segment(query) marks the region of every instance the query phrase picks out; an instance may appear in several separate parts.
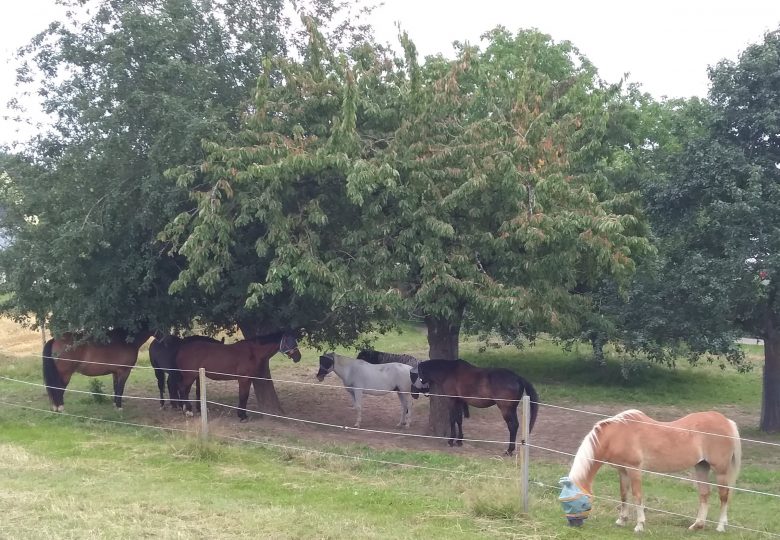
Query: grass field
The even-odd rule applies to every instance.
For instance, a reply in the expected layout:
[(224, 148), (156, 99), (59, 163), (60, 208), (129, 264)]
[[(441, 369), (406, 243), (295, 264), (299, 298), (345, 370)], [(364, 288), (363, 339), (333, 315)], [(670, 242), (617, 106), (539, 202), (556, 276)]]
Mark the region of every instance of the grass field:
[[(28, 410), (0, 403), (0, 538), (469, 538), (624, 538), (634, 533), (614, 526), (615, 504), (599, 498), (584, 529), (568, 529), (559, 511), (557, 489), (532, 484), (532, 508), (528, 517), (520, 513), (517, 464), (513, 459), (464, 457), (447, 452), (388, 451), (355, 444), (310, 444), (308, 449), (327, 454), (268, 446), (291, 444), (286, 439), (264, 439), (265, 445), (215, 439), (204, 445), (189, 435)], [(760, 370), (745, 374), (707, 365), (695, 369), (683, 364), (674, 371), (646, 366), (627, 382), (620, 377), (619, 361), (612, 359), (602, 371), (586, 360), (587, 350), (566, 353), (547, 341), (520, 352), (509, 348), (478, 353), (479, 344), (468, 341), (462, 347), (462, 357), (481, 364), (510, 366), (534, 382), (545, 402), (587, 407), (596, 404), (667, 407), (690, 410), (729, 405), (754, 416), (760, 401)], [(0, 324), (0, 376), (40, 383), (40, 334), (26, 334)], [(646, 505), (692, 516), (696, 513), (697, 499), (693, 485), (645, 475)], [(730, 508), (731, 523), (780, 533), (779, 499), (739, 493)], [(747, 456), (739, 486), (780, 494), (780, 452), (772, 448)], [(89, 394), (69, 394), (67, 412), (109, 420), (149, 423), (128, 405), (122, 415), (106, 405), (96, 406)], [(0, 401), (43, 409), (48, 404), (41, 388), (0, 380)], [(691, 522), (685, 518), (648, 512), (646, 537), (679, 538)], [(407, 327), (403, 333), (379, 337), (378, 349), (425, 353), (425, 337), (418, 329)], [(567, 470), (560, 462), (540, 460), (531, 463), (531, 478), (550, 484)], [(156, 390), (150, 370), (136, 370), (131, 381), (134, 392), (153, 396)], [(596, 483), (599, 497), (617, 498), (616, 473), (602, 470)], [(764, 538), (768, 536), (729, 529), (729, 538)], [(302, 369), (314, 369), (316, 353), (305, 350)], [(71, 388), (89, 389), (86, 377), (74, 377)], [(747, 345), (749, 354), (759, 363), (761, 350)], [(717, 519), (717, 504), (713, 496), (709, 518)], [(289, 363), (274, 359), (274, 373)], [(695, 537), (716, 537), (713, 527)], [(139, 362), (148, 366), (148, 356), (143, 351)], [(379, 461), (411, 465), (403, 467)]]

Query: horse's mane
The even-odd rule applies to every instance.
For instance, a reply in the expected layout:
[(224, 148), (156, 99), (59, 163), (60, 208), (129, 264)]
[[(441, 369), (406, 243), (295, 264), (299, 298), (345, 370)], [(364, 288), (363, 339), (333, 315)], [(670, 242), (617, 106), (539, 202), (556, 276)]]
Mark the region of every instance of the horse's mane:
[(367, 361), (371, 363), (384, 363), (395, 362), (417, 367), (419, 360), (415, 357), (408, 354), (391, 353), (365, 349), (367, 350), (361, 350), (357, 356), (357, 359)]
[(577, 451), (568, 476), (573, 482), (581, 482), (589, 471), (593, 462), (595, 450), (598, 444), (598, 437), (603, 427), (610, 424), (625, 423), (632, 418), (643, 413), (635, 409), (629, 409), (616, 415), (597, 422), (581, 443)]
[(250, 340), (260, 344), (268, 344), (280, 341), (284, 335), (286, 331), (279, 331), (274, 333), (255, 336)]

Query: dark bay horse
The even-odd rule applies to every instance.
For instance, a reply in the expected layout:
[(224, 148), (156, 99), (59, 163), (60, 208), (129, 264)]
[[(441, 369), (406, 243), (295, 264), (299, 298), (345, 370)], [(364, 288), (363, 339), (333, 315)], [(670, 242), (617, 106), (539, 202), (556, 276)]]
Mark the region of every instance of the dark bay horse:
[(151, 331), (143, 331), (129, 341), (127, 333), (119, 330), (108, 332), (108, 341), (104, 343), (85, 340), (78, 334), (66, 333), (59, 338), (50, 339), (44, 346), (42, 355), (43, 365), (43, 376), (53, 411), (60, 412), (64, 411), (64, 393), (73, 374), (78, 373), (88, 376), (99, 376), (111, 374), (113, 378), (114, 403), (118, 409), (122, 409), (122, 396), (127, 378), (137, 361), (139, 348), (153, 335)]
[(463, 360), (445, 360), (435, 359), (421, 362), (411, 374), (413, 386), (426, 393), (431, 392), (449, 397), (450, 424), (451, 434), (448, 444), (461, 446), (463, 437), (462, 420), (464, 414), (468, 418), (468, 405), (484, 408), (496, 405), (500, 410), (509, 430), (510, 441), (506, 454), (510, 455), (515, 451), (517, 431), (519, 427), (517, 408), (523, 395), (527, 394), (531, 401), (531, 414), (529, 424), (529, 432), (534, 426), (538, 411), (538, 395), (529, 381), (507, 369), (499, 368), (479, 368)]
[(166, 385), (166, 375), (169, 394), (169, 401), (172, 408), (180, 408), (178, 387), (181, 375), (176, 366), (176, 356), (182, 344), (192, 341), (201, 341), (215, 343), (224, 343), (224, 337), (221, 342), (211, 337), (199, 335), (187, 336), (183, 338), (173, 335), (166, 335), (154, 339), (150, 345), (149, 349), (150, 363), (154, 369), (160, 396), (160, 409), (164, 408), (165, 404), (164, 395), (164, 389)]
[[(247, 419), (246, 406), (252, 380), (259, 375), (261, 364), (278, 352), (285, 354), (295, 362), (300, 361), (301, 356), (295, 336), (290, 333), (281, 332), (269, 335), (260, 336), (230, 344), (213, 343), (201, 341), (192, 341), (182, 344), (176, 357), (176, 364), (181, 373), (179, 384), (179, 399), (187, 400), (192, 385), (198, 376), (198, 368), (204, 368), (208, 377), (214, 380), (239, 380), (239, 402), (237, 413), (242, 422)], [(192, 404), (186, 400), (184, 404), (186, 414), (192, 415)]]

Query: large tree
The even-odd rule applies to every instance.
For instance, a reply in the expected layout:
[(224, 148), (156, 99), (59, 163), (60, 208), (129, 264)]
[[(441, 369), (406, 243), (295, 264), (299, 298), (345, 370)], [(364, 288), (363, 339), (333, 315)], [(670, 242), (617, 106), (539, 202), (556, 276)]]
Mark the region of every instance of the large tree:
[(780, 300), (778, 296), (780, 269), (780, 89), (780, 30), (765, 34), (763, 42), (749, 46), (735, 62), (724, 60), (711, 69), (710, 108), (704, 134), (689, 139), (684, 150), (667, 164), (668, 181), (656, 186), (651, 193), (651, 212), (658, 235), (664, 238), (667, 265), (665, 273), (677, 289), (675, 301), (667, 306), (674, 319), (688, 318), (692, 345), (695, 350), (706, 351), (711, 343), (731, 339), (737, 331), (763, 337), (765, 344), (762, 411), (760, 425), (763, 431), (780, 431)]
[[(201, 168), (209, 190), (193, 189), (200, 212), (179, 217), (168, 230), (189, 262), (178, 285), (196, 282), (211, 288), (227, 278), (239, 262), (233, 251), (250, 241), (267, 272), (249, 290), (247, 304), (278, 303), (290, 289), (313, 305), (330, 305), (336, 318), (353, 313), (371, 318), (391, 310), (422, 315), (428, 326), (431, 357), (456, 358), (460, 325), (506, 331), (552, 329), (576, 322), (572, 316), (584, 298), (575, 291), (577, 284), (593, 282), (606, 273), (624, 277), (632, 271), (632, 255), (647, 248), (646, 240), (637, 233), (635, 216), (614, 211), (614, 201), (600, 199), (595, 192), (603, 177), (585, 166), (572, 167), (602, 144), (609, 92), (599, 86), (593, 67), (568, 43), (557, 44), (539, 32), (508, 33), (502, 28), (488, 34), (485, 50), (462, 46), (456, 59), (430, 58), (420, 66), (412, 43), (403, 35), (405, 61), (394, 59), (381, 49), (354, 49), (350, 57), (335, 57), (311, 25), (311, 46), (301, 63), (285, 60), (269, 63), (256, 95), (256, 110), (237, 139), (205, 145), (209, 155)], [(179, 178), (184, 185), (199, 181), (199, 173), (185, 172)], [(439, 415), (433, 414), (435, 429), (441, 426)]]
[[(208, 296), (194, 287), (170, 296), (169, 285), (178, 275), (184, 259), (171, 257), (157, 236), (170, 219), (190, 204), (185, 192), (163, 179), (163, 172), (174, 165), (195, 165), (203, 159), (201, 140), (235, 130), (251, 104), (247, 101), (266, 55), (285, 56), (300, 36), (287, 17), (289, 3), (284, 0), (129, 0), (89, 2), (68, 0), (69, 18), (46, 29), (19, 52), (19, 81), (23, 90), (38, 92), (54, 122), (50, 130), (27, 144), (24, 167), (15, 165), (3, 187), (1, 204), (8, 209), (0, 225), (14, 232), (12, 244), (0, 255), (4, 290), (12, 293), (6, 309), (31, 326), (46, 318), (55, 332), (76, 329), (99, 335), (108, 327), (136, 328), (144, 324), (163, 329), (190, 325), (194, 318), (226, 327), (265, 316), (244, 307), (245, 280), (238, 274), (225, 288)], [(347, 5), (333, 0), (317, 0), (297, 4), (318, 14), (323, 23), (335, 23), (334, 41), (356, 30), (342, 14)]]

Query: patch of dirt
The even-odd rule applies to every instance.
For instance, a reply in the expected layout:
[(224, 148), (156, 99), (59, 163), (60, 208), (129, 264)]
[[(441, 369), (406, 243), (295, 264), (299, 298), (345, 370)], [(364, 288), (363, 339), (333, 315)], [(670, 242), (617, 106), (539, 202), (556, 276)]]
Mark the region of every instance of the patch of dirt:
[[(286, 416), (309, 421), (301, 422), (251, 414), (248, 422), (239, 423), (235, 410), (214, 405), (209, 406), (209, 429), (212, 434), (323, 450), (332, 445), (349, 444), (365, 445), (379, 450), (401, 450), (436, 451), (468, 456), (497, 457), (503, 455), (507, 445), (508, 430), (497, 408), (478, 409), (471, 407), (471, 417), (463, 422), (464, 438), (498, 442), (465, 442), (463, 447), (450, 448), (445, 440), (407, 436), (427, 434), (428, 398), (422, 396), (413, 402), (411, 427), (407, 429), (395, 427), (400, 419), (400, 403), (395, 394), (380, 396), (364, 396), (361, 428), (374, 431), (352, 430), (357, 414), (350, 407), (350, 399), (336, 375), (329, 375), (322, 384), (316, 381), (313, 369), (286, 364), (272, 367), (276, 388)], [(530, 439), (531, 445), (556, 450), (564, 454), (531, 447), (531, 458), (568, 463), (584, 437), (601, 416), (541, 405), (539, 410), (537, 422)], [(198, 417), (186, 419), (179, 413), (169, 410), (159, 411), (154, 401), (136, 402), (127, 405), (134, 407), (148, 407), (150, 415), (158, 425), (196, 430), (201, 422)], [(208, 400), (233, 406), (237, 405), (237, 383), (230, 381), (208, 381)], [(757, 425), (757, 413), (745, 411), (732, 406), (723, 406), (718, 409), (741, 425)], [(570, 404), (569, 407), (609, 416), (637, 405), (626, 405)], [(670, 407), (641, 407), (644, 412), (660, 420), (672, 420), (693, 411)], [(255, 397), (251, 394), (247, 408), (257, 410)], [(338, 428), (316, 424), (335, 424)], [(751, 451), (746, 447), (746, 458)]]

